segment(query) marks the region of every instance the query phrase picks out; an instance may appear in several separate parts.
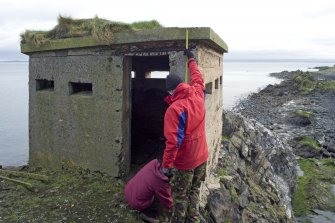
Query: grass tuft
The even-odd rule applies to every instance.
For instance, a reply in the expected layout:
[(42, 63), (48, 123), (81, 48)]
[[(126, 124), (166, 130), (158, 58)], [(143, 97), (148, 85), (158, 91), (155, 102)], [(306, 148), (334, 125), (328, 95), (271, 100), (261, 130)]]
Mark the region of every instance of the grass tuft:
[(293, 113), (294, 115), (306, 118), (310, 118), (314, 117), (314, 113), (310, 111), (308, 111), (297, 109), (298, 110), (294, 110)]
[(305, 72), (307, 73), (300, 73), (296, 76), (295, 76), (293, 80), (294, 80), (298, 88), (298, 89), (304, 93), (308, 93), (312, 91), (316, 88), (317, 84), (317, 81), (308, 73), (310, 72)]
[(300, 144), (307, 145), (313, 148), (313, 149), (320, 150), (321, 150), (321, 144), (316, 140), (308, 136), (302, 136), (299, 142)]
[(299, 165), (304, 172), (304, 176), (298, 178), (296, 191), (295, 191), (292, 204), (294, 212), (296, 217), (302, 216), (306, 216), (312, 213), (312, 209), (318, 209), (331, 211), (335, 211), (335, 196), (331, 190), (331, 185), (335, 183), (335, 168), (334, 161), (330, 159), (317, 160), (315, 159), (300, 159), (298, 161)]
[(159, 28), (163, 26), (156, 20), (146, 21), (141, 21), (128, 24), (128, 23), (119, 22), (111, 21), (97, 17), (92, 18), (88, 19), (74, 19), (70, 17), (64, 17), (60, 15), (58, 18), (58, 23), (52, 30), (48, 31), (39, 31), (27, 30), (21, 34), (21, 43), (29, 44), (33, 46), (38, 47), (50, 41), (55, 39), (70, 38), (78, 37), (91, 36), (96, 40), (100, 42), (108, 44), (112, 41), (114, 34), (123, 31), (134, 31), (144, 29), (150, 29)]

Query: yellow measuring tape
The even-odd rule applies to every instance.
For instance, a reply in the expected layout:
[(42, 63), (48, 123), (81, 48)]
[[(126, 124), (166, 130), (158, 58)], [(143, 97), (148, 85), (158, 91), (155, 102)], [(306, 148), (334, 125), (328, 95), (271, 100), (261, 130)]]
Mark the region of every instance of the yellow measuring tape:
[[(186, 54), (186, 64), (185, 68), (186, 66), (185, 73), (185, 82), (188, 83), (188, 58)], [(188, 29), (186, 29), (186, 49), (188, 49)]]

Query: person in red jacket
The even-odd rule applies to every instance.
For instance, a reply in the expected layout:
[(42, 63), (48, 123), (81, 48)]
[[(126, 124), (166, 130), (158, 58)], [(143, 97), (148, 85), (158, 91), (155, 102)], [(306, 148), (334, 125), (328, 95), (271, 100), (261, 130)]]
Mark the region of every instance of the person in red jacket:
[(188, 58), (188, 62), (190, 74), (190, 84), (182, 83), (181, 79), (178, 75), (169, 74), (166, 79), (166, 90), (171, 94), (164, 99), (170, 105), (165, 113), (164, 122), (164, 135), (166, 139), (166, 144), (163, 156), (163, 172), (168, 173), (174, 168), (172, 182), (173, 196), (175, 205), (173, 206), (172, 223), (188, 221), (193, 222), (200, 222), (198, 209), (199, 197), (199, 191), (201, 184), (205, 177), (206, 169), (206, 162), (208, 158), (208, 150), (205, 131), (205, 92), (204, 81), (191, 51), (187, 49), (183, 52)]
[(142, 212), (140, 216), (143, 220), (150, 222), (160, 222), (149, 215), (152, 209), (157, 209), (156, 205), (157, 201), (162, 208), (163, 206), (164, 211), (167, 212), (172, 208), (173, 202), (171, 188), (169, 181), (169, 177), (165, 175), (162, 171), (162, 164), (156, 158), (144, 166), (127, 184), (125, 188), (124, 195), (125, 199), (130, 206), (135, 209)]

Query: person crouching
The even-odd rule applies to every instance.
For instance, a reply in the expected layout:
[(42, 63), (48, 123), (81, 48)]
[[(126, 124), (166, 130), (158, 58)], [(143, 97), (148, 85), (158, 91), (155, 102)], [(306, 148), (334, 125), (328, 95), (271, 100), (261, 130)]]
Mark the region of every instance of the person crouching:
[(125, 188), (124, 195), (126, 201), (132, 208), (141, 212), (140, 216), (142, 220), (153, 223), (160, 222), (155, 218), (158, 210), (164, 213), (158, 213), (162, 216), (167, 215), (173, 206), (173, 202), (171, 186), (169, 182), (170, 175), (165, 175), (162, 170), (162, 165), (160, 161), (156, 159), (154, 159), (144, 166), (127, 184)]

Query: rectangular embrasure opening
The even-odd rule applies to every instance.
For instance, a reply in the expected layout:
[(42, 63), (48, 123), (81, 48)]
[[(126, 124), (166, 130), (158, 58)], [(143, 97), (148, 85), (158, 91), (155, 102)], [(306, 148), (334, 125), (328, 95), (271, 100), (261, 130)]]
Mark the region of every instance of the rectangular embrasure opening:
[(208, 82), (210, 83), (206, 83), (205, 86), (206, 94), (212, 94), (212, 82)]
[(216, 79), (215, 82), (215, 89), (219, 89), (219, 79)]
[(75, 94), (81, 94), (88, 95), (92, 95), (92, 83), (73, 82), (71, 82), (69, 83), (70, 89), (70, 95)]
[(36, 79), (36, 91), (46, 90), (53, 91), (54, 89), (54, 82), (53, 80), (41, 79)]

